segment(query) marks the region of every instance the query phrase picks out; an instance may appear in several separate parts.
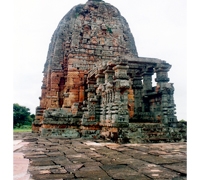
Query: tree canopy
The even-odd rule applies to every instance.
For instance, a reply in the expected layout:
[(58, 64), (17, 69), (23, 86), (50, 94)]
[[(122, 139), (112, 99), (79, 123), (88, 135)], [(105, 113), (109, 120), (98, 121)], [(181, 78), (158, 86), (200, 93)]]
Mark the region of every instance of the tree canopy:
[(15, 103), (13, 105), (13, 127), (20, 127), (24, 125), (31, 125), (33, 120), (34, 120), (35, 115), (30, 113), (30, 109), (24, 106), (20, 106), (19, 104)]

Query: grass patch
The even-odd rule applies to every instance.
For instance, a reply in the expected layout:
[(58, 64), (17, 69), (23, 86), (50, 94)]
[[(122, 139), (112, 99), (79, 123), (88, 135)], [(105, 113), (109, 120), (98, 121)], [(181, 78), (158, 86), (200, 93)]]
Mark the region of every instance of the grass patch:
[(17, 128), (13, 129), (14, 134), (16, 132), (32, 132), (32, 129), (24, 129)]
[(22, 125), (24, 126), (16, 127), (13, 129), (14, 134), (16, 132), (32, 132), (32, 129), (30, 125)]

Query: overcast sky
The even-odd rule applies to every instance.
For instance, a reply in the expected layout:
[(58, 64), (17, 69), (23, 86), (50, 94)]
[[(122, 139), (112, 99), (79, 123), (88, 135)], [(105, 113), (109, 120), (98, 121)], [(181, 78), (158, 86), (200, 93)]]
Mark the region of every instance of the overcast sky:
[[(186, 107), (187, 103), (186, 80), (186, 0), (104, 0), (118, 8), (121, 13), (126, 19), (129, 24), (132, 33), (135, 39), (138, 55), (142, 57), (158, 58), (166, 61), (172, 65), (169, 75), (171, 83), (174, 83), (175, 90), (174, 99), (175, 99), (177, 116), (178, 120), (184, 119), (187, 120), (187, 114)], [(14, 44), (13, 91), (13, 102), (30, 108), (31, 113), (35, 113), (36, 106), (39, 106), (39, 97), (41, 94), (41, 88), (43, 76), (42, 72), (46, 58), (51, 37), (59, 22), (66, 13), (74, 6), (78, 4), (84, 4), (88, 0), (16, 0), (14, 6)]]

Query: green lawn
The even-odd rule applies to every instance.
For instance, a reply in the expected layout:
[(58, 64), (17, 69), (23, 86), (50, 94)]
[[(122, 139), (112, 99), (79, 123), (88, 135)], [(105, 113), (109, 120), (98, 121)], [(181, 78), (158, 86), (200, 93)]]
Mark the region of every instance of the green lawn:
[(31, 132), (33, 130), (29, 129), (24, 129), (17, 128), (13, 129), (14, 134), (16, 132)]

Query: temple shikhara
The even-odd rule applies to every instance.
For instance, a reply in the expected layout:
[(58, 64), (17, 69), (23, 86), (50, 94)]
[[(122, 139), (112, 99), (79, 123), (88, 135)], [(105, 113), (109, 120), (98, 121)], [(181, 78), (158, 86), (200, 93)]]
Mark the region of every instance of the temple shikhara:
[[(36, 110), (36, 117), (31, 130), (39, 133), (43, 136), (59, 136), (71, 138), (81, 137), (86, 138), (99, 138), (110, 139), (116, 141), (138, 142), (165, 141), (182, 141), (186, 139), (186, 133), (185, 126), (177, 121), (175, 104), (173, 95), (174, 93), (174, 87), (169, 78), (168, 73), (171, 67), (166, 61), (154, 58), (143, 57), (139, 57), (133, 36), (126, 20), (114, 6), (101, 0), (88, 0), (85, 4), (81, 4), (74, 7), (62, 18), (51, 39), (47, 56), (43, 71), (44, 77), (42, 81), (40, 103)], [(154, 88), (152, 85), (152, 77), (155, 73), (156, 77), (155, 80), (157, 84)]]

